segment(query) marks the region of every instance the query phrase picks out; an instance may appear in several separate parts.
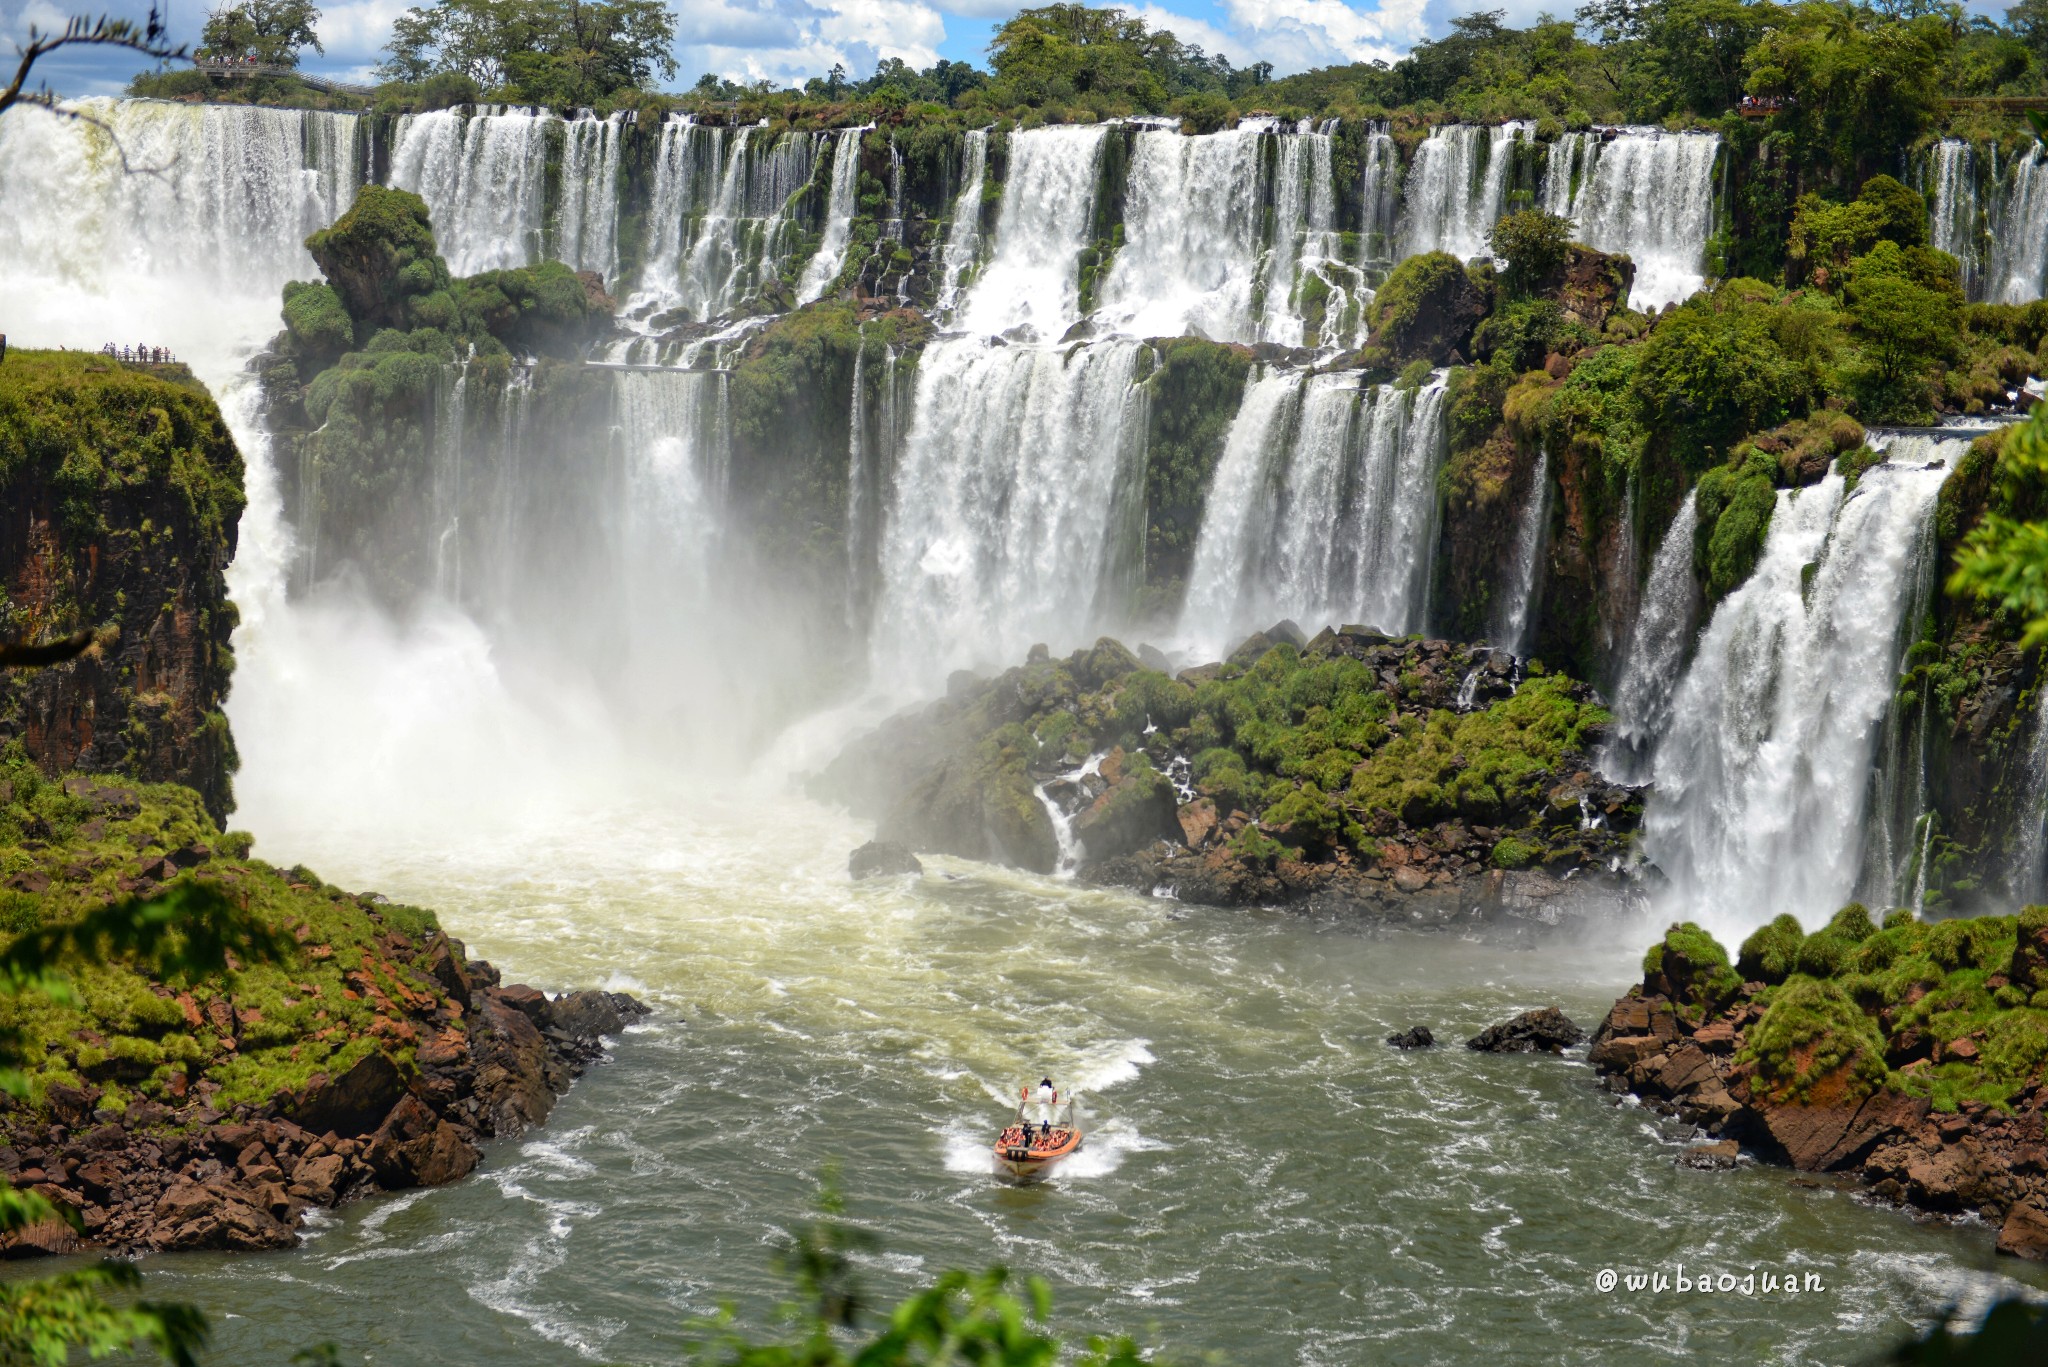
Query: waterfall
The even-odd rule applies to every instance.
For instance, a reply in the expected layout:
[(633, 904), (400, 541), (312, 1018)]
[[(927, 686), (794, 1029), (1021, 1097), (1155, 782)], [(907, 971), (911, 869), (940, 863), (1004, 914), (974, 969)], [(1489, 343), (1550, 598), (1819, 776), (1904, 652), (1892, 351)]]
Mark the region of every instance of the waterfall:
[(2019, 801), (2015, 810), (2016, 832), (2015, 859), (2011, 880), (2016, 900), (2029, 904), (2048, 902), (2048, 669), (2036, 680), (2037, 707)]
[(822, 297), (838, 278), (844, 264), (856, 203), (861, 145), (867, 126), (840, 130), (835, 141), (830, 189), (822, 240), (816, 253), (806, 267), (797, 291), (797, 303), (802, 306)]
[(665, 122), (658, 148), (648, 221), (649, 248), (638, 291), (628, 308), (639, 315), (679, 310), (698, 323), (727, 317), (757, 294), (764, 282), (779, 275), (791, 245), (787, 211), (789, 201), (811, 181), (825, 133), (791, 132), (772, 137), (756, 127), (725, 129), (704, 127), (683, 114)]
[[(1308, 323), (1303, 307), (1312, 277), (1326, 290), (1324, 320), (1317, 339), (1325, 345), (1337, 344), (1346, 336), (1341, 324), (1351, 296), (1341, 282), (1330, 278), (1342, 261), (1342, 240), (1337, 232), (1331, 134), (1303, 129), (1278, 137), (1270, 244), (1259, 273), (1258, 295), (1261, 305), (1260, 340), (1298, 347), (1308, 342)], [(1329, 326), (1333, 317), (1340, 326)]]
[(962, 278), (975, 266), (981, 243), (981, 221), (988, 146), (987, 129), (975, 129), (964, 134), (962, 188), (952, 207), (952, 217), (943, 253), (942, 278), (937, 297), (936, 312), (939, 317), (949, 319), (957, 306)]
[(1639, 311), (1659, 308), (1692, 295), (1704, 282), (1704, 249), (1713, 224), (1713, 171), (1720, 146), (1719, 134), (1669, 133), (1654, 127), (1563, 134), (1551, 148), (1543, 193), (1544, 208), (1575, 223), (1575, 239), (1604, 252), (1629, 254), (1637, 268), (1628, 303)]
[(618, 263), (617, 225), (620, 201), (620, 159), (626, 115), (617, 112), (602, 121), (588, 115), (569, 121), (564, 127), (560, 198), (552, 256), (573, 268), (598, 272), (610, 288), (615, 288)]
[(1359, 261), (1382, 273), (1398, 260), (1398, 228), (1402, 186), (1401, 167), (1398, 148), (1386, 123), (1378, 122), (1370, 125), (1363, 160), (1362, 191)]
[(102, 285), (109, 273), (131, 270), (181, 275), (205, 270), (251, 290), (273, 293), (288, 279), (314, 270), (301, 244), (306, 234), (328, 225), (351, 205), (362, 180), (359, 119), (354, 115), (236, 106), (94, 99), (71, 106), (91, 119), (71, 119), (37, 109), (19, 108), (0, 119), (0, 259), (10, 263), (9, 292), (32, 285), (37, 274), (59, 273), (75, 284)]
[(1405, 205), (1401, 257), (1444, 250), (1467, 260), (1490, 255), (1489, 237), (1492, 227), (1504, 211), (1517, 145), (1528, 138), (1532, 125), (1514, 120), (1492, 128), (1462, 124), (1439, 125), (1417, 150), (1405, 182)]
[(1514, 548), (1513, 576), (1500, 603), (1492, 633), (1497, 643), (1520, 657), (1528, 653), (1541, 582), (1541, 557), (1547, 533), (1550, 498), (1549, 454), (1546, 443), (1539, 443), (1539, 458), (1524, 504)]
[(1688, 492), (1654, 557), (1640, 608), (1631, 633), (1620, 682), (1615, 694), (1611, 739), (1599, 759), (1603, 771), (1621, 782), (1644, 782), (1650, 775), (1654, 746), (1669, 726), (1673, 691), (1678, 687), (1699, 608), (1700, 594), (1693, 564), (1697, 511), (1694, 492)]
[(542, 235), (549, 132), (555, 116), (539, 110), (481, 106), (470, 116), (451, 109), (399, 117), (390, 166), (390, 184), (419, 194), (427, 203), (440, 252), (455, 276), (528, 265), (543, 258)]
[(1142, 425), (1131, 420), (1140, 402), (1134, 371), (1140, 343), (1120, 340), (1061, 350), (1004, 345), (969, 336), (928, 347), (919, 367), (914, 411), (896, 472), (894, 501), (882, 540), (880, 594), (874, 635), (878, 678), (934, 684), (956, 667), (1001, 668), (1035, 641), (1069, 640), (1103, 626), (1114, 515), (1132, 478), (1142, 478)]
[[(464, 498), (463, 463), (466, 432), (467, 366), (457, 365), (443, 368), (435, 421), (434, 501), (436, 510), (433, 554), (436, 592), (450, 601), (459, 602), (462, 596), (461, 516)], [(317, 566), (308, 565), (308, 582), (317, 582)], [(318, 461), (303, 461), (301, 467), (318, 465)]]
[(857, 629), (864, 546), (864, 498), (867, 482), (865, 381), (866, 323), (859, 326), (851, 388), (849, 420), (847, 491), (844, 520), (845, 528), (847, 611), (849, 627)]
[(1358, 372), (1322, 374), (1270, 370), (1253, 377), (1225, 439), (1197, 543), (1178, 635), (1192, 649), (1219, 652), (1244, 633), (1285, 617), (1304, 623), (1361, 622), (1396, 635), (1419, 628), (1426, 611), (1431, 549), (1436, 529), (1436, 475), (1442, 452), (1441, 411), (1445, 377), (1440, 373), (1418, 391), (1382, 385), (1361, 390)]
[(1886, 462), (1866, 470), (1852, 495), (1838, 471), (1808, 488), (1780, 491), (1760, 561), (1748, 580), (1718, 605), (1670, 705), (1670, 724), (1653, 760), (1655, 791), (1646, 815), (1646, 853), (1669, 875), (1676, 911), (1735, 932), (1785, 910), (1808, 920), (1825, 917), (1854, 893), (1861, 864), (1872, 758), (1897, 679), (1913, 585), (1932, 549), (1931, 516), (1939, 488), (1969, 439), (1890, 438)]
[(362, 179), (361, 122), (356, 115), (236, 106), (94, 99), (72, 105), (94, 121), (64, 118), (36, 108), (18, 107), (0, 118), (0, 287), (14, 343), (95, 349), (107, 341), (172, 345), (184, 358), (218, 357), (277, 327), (278, 292), (287, 281), (317, 274), (302, 240), (347, 210)]
[(1010, 135), (1009, 166), (991, 258), (960, 310), (959, 326), (970, 332), (994, 334), (1025, 326), (1047, 340), (1060, 338), (1079, 318), (1078, 259), (1087, 242), (1106, 125), (1035, 129)]
[(1927, 162), (1923, 164), (1923, 194), (1932, 178), (1931, 246), (1956, 258), (1962, 267), (1962, 283), (1968, 298), (1980, 299), (1983, 289), (1978, 196), (1974, 150), (1970, 143), (1959, 139), (1941, 139), (1932, 148)]
[[(1124, 240), (1105, 285), (1097, 318), (1108, 328), (1134, 336), (1163, 337), (1193, 333), (1219, 341), (1251, 341), (1254, 337), (1254, 288), (1261, 232), (1261, 145), (1270, 123), (1249, 119), (1234, 130), (1193, 137), (1160, 128), (1137, 133), (1127, 183)], [(1292, 234), (1293, 225), (1276, 222), (1275, 235)]]
[(1996, 216), (1990, 226), (1991, 248), (1987, 296), (1992, 302), (2021, 303), (2041, 298), (2048, 287), (2048, 162), (2039, 146), (2034, 146), (2009, 166), (2003, 191), (1998, 197)]

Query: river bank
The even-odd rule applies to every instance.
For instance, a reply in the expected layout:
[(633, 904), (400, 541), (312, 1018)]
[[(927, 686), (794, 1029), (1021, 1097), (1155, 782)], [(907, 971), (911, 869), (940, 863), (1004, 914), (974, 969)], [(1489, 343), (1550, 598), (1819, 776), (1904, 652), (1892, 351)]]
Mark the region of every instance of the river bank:
[(1898, 911), (1877, 928), (1861, 906), (1851, 906), (1809, 937), (1788, 916), (1750, 936), (1737, 963), (1696, 926), (1675, 926), (1646, 958), (1644, 980), (1611, 1008), (1593, 1040), (1588, 1059), (1609, 1085), (1718, 1139), (1691, 1154), (1702, 1167), (1733, 1167), (1739, 1147), (1799, 1171), (1841, 1174), (1880, 1199), (1938, 1217), (1979, 1221), (1996, 1229), (1999, 1252), (2048, 1261), (2048, 1138), (2043, 1132), (2048, 1021), (2048, 908), (2029, 908), (2022, 916), (1921, 923)]

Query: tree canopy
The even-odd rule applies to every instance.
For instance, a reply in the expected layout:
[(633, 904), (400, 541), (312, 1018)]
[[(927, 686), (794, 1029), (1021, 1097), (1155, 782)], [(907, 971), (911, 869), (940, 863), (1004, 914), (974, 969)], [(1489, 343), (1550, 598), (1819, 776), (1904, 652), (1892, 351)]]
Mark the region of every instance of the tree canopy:
[(674, 15), (663, 0), (436, 0), (400, 15), (380, 74), (390, 80), (418, 82), (440, 75), (462, 76), (481, 90), (511, 98), (564, 106), (594, 103), (624, 90), (650, 87), (656, 77), (673, 78)]
[(304, 48), (325, 54), (315, 29), (321, 13), (309, 0), (243, 0), (212, 10), (202, 31), (201, 56), (222, 59), (252, 56), (264, 64), (296, 67)]

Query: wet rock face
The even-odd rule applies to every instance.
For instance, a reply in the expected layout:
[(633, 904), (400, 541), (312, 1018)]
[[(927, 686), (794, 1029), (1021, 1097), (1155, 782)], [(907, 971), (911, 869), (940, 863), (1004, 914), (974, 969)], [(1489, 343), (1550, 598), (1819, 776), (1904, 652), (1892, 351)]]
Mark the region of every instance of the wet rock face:
[(1881, 1089), (1862, 1096), (1847, 1095), (1823, 1077), (1804, 1100), (1780, 1099), (1756, 1077), (1756, 1062), (1744, 1052), (1765, 1012), (1753, 998), (1765, 985), (1751, 982), (1722, 1009), (1704, 1014), (1639, 985), (1615, 1004), (1594, 1035), (1588, 1058), (1611, 1090), (1633, 1094), (1651, 1108), (1696, 1125), (1715, 1141), (1693, 1146), (1678, 1157), (1680, 1165), (1701, 1168), (1732, 1167), (1741, 1150), (1800, 1171), (1838, 1173), (1859, 1180), (1873, 1196), (1943, 1217), (1976, 1217), (1996, 1229), (1999, 1252), (2048, 1261), (2048, 1144), (2042, 1125), (2048, 1090), (2036, 1084), (2015, 1095), (2010, 1112), (1969, 1100), (1949, 1115), (1932, 1111), (1926, 1099)]
[[(605, 1039), (648, 1010), (626, 995), (587, 990), (551, 998), (526, 986), (499, 987), (491, 965), (474, 961), (461, 967), (472, 987), (472, 1009), (416, 1021), (422, 1037), (410, 1070), (373, 1051), (333, 1077), (318, 1075), (298, 1093), (224, 1114), (197, 1097), (180, 1109), (139, 1102), (117, 1117), (96, 1109), (93, 1089), (54, 1089), (43, 1122), (14, 1112), (0, 1151), (0, 1166), (18, 1187), (31, 1188), (81, 1215), (83, 1238), (61, 1228), (27, 1230), (0, 1247), (0, 1256), (98, 1247), (120, 1252), (273, 1249), (293, 1246), (304, 1213), (375, 1191), (439, 1185), (467, 1176), (482, 1160), (482, 1140), (517, 1135), (545, 1120), (556, 1099), (603, 1052)], [(460, 943), (445, 941), (459, 963)]]
[(906, 846), (892, 842), (871, 841), (852, 852), (849, 861), (849, 874), (854, 880), (876, 877), (922, 874), (922, 864)]
[(1585, 1032), (1554, 1006), (1523, 1013), (1504, 1023), (1488, 1028), (1467, 1042), (1467, 1049), (1482, 1052), (1509, 1053), (1558, 1053), (1585, 1042)]
[[(93, 629), (99, 638), (81, 657), (63, 664), (0, 674), (0, 742), (18, 738), (44, 772), (75, 770), (182, 783), (198, 791), (214, 820), (223, 822), (232, 803), (230, 777), (236, 757), (220, 710), (230, 682), (229, 639), (238, 619), (224, 584), (242, 506), (240, 457), (213, 400), (181, 368), (150, 373), (94, 355), (16, 351), (0, 371), (0, 445), (30, 452), (0, 479), (0, 603), (16, 622), (35, 624), (38, 640)], [(37, 421), (37, 440), (13, 428), (28, 413)], [(76, 450), (48, 440), (48, 433), (75, 433)], [(90, 480), (90, 490), (56, 487), (60, 465), (70, 485)]]

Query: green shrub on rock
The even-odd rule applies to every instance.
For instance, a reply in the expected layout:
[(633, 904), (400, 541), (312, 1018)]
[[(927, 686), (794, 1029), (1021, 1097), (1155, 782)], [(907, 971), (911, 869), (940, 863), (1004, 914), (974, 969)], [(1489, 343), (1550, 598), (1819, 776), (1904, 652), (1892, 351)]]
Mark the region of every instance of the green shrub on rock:
[(1646, 954), (1644, 965), (1646, 984), (1654, 984), (1661, 978), (1661, 987), (1688, 1016), (1697, 1019), (1721, 1008), (1739, 994), (1743, 982), (1730, 965), (1726, 951), (1711, 934), (1692, 922), (1671, 925), (1662, 941)]
[(1519, 870), (1528, 868), (1541, 854), (1540, 848), (1530, 843), (1509, 835), (1497, 841), (1492, 850), (1490, 860), (1494, 867), (1506, 870)]
[(1795, 975), (1774, 993), (1762, 1019), (1748, 1031), (1743, 1057), (1755, 1063), (1757, 1080), (1779, 1100), (1813, 1104), (1852, 1104), (1880, 1088), (1886, 1077), (1883, 1042), (1875, 1024), (1838, 984)]
[(1796, 918), (1786, 912), (1755, 931), (1740, 946), (1737, 965), (1740, 976), (1747, 981), (1759, 981), (1772, 985), (1783, 982), (1795, 969), (1800, 947), (1805, 937), (1803, 930)]
[(1368, 320), (1371, 332), (1370, 345), (1383, 350), (1395, 363), (1420, 358), (1442, 365), (1470, 352), (1472, 333), (1489, 311), (1490, 299), (1456, 256), (1445, 252), (1431, 252), (1409, 257), (1396, 266), (1373, 297)]

